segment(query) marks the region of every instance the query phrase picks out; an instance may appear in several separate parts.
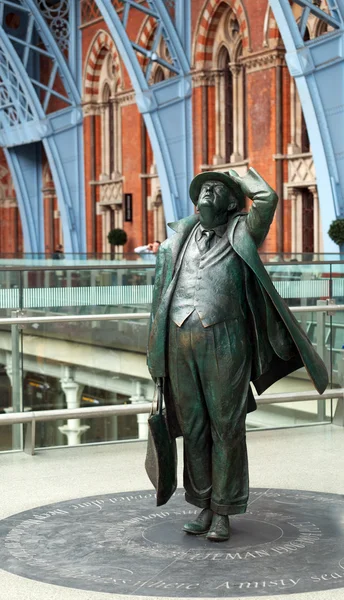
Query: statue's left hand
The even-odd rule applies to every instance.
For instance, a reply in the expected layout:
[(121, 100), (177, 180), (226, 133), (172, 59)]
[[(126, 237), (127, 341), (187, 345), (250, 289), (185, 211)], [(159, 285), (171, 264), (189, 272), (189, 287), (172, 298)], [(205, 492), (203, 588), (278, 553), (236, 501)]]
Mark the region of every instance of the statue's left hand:
[(228, 170), (231, 177), (240, 187), (242, 191), (248, 198), (253, 199), (257, 193), (262, 191), (262, 189), (265, 190), (267, 184), (259, 174), (254, 168), (250, 167), (247, 173), (242, 177), (233, 169)]

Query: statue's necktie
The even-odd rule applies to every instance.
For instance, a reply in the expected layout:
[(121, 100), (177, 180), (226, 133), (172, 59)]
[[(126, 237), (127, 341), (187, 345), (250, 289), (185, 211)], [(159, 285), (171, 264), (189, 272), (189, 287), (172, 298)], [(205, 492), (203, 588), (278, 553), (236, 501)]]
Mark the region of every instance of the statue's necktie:
[(199, 248), (201, 253), (203, 254), (207, 252), (209, 250), (211, 242), (215, 235), (215, 231), (213, 230), (203, 230), (202, 233), (201, 237), (198, 243)]

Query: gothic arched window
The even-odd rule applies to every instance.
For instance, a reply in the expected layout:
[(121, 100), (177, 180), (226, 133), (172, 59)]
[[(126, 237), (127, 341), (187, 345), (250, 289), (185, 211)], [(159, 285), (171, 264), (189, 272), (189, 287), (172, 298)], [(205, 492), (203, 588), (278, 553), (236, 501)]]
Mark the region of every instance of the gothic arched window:
[(244, 161), (245, 155), (245, 73), (242, 61), (242, 43), (239, 25), (234, 13), (229, 9), (223, 13), (219, 21), (213, 45), (213, 59), (216, 66), (215, 74), (215, 114), (216, 129), (215, 141), (216, 149), (213, 164), (224, 164)]

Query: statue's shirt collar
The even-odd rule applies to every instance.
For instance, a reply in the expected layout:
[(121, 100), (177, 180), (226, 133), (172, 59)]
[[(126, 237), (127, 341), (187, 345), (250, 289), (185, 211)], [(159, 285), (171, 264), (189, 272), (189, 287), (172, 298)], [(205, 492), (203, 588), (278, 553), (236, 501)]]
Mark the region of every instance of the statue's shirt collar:
[(228, 221), (227, 223), (211, 228), (206, 228), (199, 224), (196, 231), (196, 238), (198, 242), (201, 238), (204, 231), (214, 231), (217, 237), (222, 238), (226, 231), (228, 227)]

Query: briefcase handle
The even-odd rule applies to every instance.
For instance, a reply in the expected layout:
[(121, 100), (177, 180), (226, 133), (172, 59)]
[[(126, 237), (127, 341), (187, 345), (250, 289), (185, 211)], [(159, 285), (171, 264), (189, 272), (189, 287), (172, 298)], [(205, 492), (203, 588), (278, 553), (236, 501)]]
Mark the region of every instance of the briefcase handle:
[(156, 383), (154, 398), (153, 398), (151, 414), (162, 414), (163, 406), (163, 378), (157, 378)]

